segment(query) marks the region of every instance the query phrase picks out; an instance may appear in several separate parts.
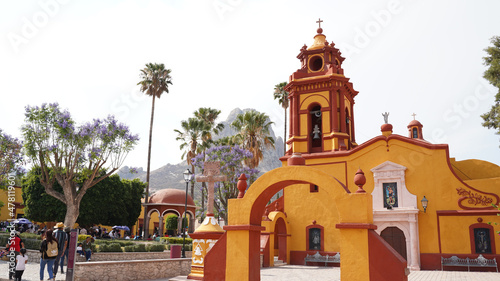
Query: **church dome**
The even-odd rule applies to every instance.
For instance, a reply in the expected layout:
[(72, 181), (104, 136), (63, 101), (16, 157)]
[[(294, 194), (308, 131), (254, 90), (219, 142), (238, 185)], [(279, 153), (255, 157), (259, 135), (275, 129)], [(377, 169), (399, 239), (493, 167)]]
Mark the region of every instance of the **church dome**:
[[(180, 205), (185, 205), (186, 195), (185, 191), (171, 188), (167, 188), (169, 189), (163, 189), (156, 192), (149, 198), (149, 203), (163, 204)], [(195, 205), (194, 201), (193, 200), (189, 194), (188, 193), (187, 200), (187, 204), (190, 205)]]
[(423, 125), (417, 120), (412, 120), (407, 127), (409, 128), (413, 126), (423, 127)]

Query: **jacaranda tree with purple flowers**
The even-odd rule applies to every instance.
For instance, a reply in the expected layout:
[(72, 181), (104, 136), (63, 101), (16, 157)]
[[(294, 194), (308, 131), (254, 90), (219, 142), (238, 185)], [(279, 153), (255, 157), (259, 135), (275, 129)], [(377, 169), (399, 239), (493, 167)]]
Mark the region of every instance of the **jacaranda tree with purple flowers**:
[[(61, 110), (56, 102), (33, 107), (27, 106), (25, 114), (25, 123), (22, 127), (22, 132), (24, 139), (25, 152), (30, 161), (41, 169), (40, 181), (48, 194), (63, 202), (67, 208), (64, 224), (71, 227), (75, 224), (79, 214), (80, 203), (87, 190), (113, 173), (120, 167), (127, 155), (131, 151), (138, 141), (138, 136), (131, 134), (127, 126), (117, 122), (113, 116), (109, 116), (105, 119), (96, 119), (83, 125), (77, 126), (67, 110)], [(59, 192), (54, 189), (55, 181), (62, 187), (64, 192)], [(100, 175), (100, 171), (106, 171)]]
[[(0, 128), (0, 189), (3, 190), (7, 189), (10, 186), (14, 185), (15, 181), (13, 180), (17, 175), (21, 174), (23, 169), (22, 165), (23, 161), (22, 146), (22, 142), (15, 138), (5, 133)], [(0, 208), (3, 207), (5, 202), (0, 201)]]
[(0, 188), (3, 189), (7, 188), (12, 181), (8, 181), (9, 175), (14, 176), (19, 175), (22, 171), (23, 156), (22, 151), (22, 142), (16, 138), (13, 137), (5, 133), (0, 128)]
[(227, 208), (228, 200), (232, 198), (236, 198), (238, 194), (237, 183), (241, 174), (245, 174), (251, 183), (256, 177), (259, 171), (245, 166), (244, 162), (254, 156), (250, 151), (240, 148), (238, 145), (234, 146), (223, 145), (210, 148), (204, 153), (200, 153), (193, 159), (192, 163), (200, 170), (204, 168), (204, 162), (209, 162), (220, 161), (221, 174), (226, 175), (227, 177), (227, 181), (215, 183), (215, 203), (214, 201), (215, 212), (227, 222)]

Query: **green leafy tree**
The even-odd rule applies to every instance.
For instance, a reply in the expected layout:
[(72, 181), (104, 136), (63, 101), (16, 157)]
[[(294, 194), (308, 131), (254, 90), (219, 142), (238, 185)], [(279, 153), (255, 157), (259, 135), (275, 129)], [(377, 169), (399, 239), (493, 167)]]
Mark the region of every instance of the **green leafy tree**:
[[(115, 225), (125, 225), (130, 226), (134, 225), (141, 212), (141, 199), (146, 185), (137, 179), (133, 180), (120, 180), (119, 175), (112, 175), (96, 184), (93, 188), (88, 190), (80, 205), (80, 215), (76, 222), (83, 226), (90, 226), (94, 224)], [(23, 196), (25, 216), (34, 221), (60, 221), (64, 219), (66, 212), (66, 208), (65, 204), (46, 193), (44, 188), (40, 182), (40, 167), (35, 167), (23, 179)], [(53, 188), (62, 192), (62, 188), (57, 182)]]
[[(154, 117), (155, 99), (160, 97), (164, 92), (169, 93), (169, 85), (172, 85), (172, 79), (170, 75), (171, 70), (165, 68), (164, 64), (148, 63), (145, 68), (141, 70), (140, 78), (143, 79), (137, 84), (141, 86), (141, 91), (147, 95), (152, 97), (152, 105), (149, 136), (148, 155), (146, 178), (146, 183), (145, 202), (148, 202), (149, 193), (150, 171), (150, 165), (152, 141), (152, 134)], [(148, 236), (148, 230), (146, 226), (144, 236), (144, 240)], [(146, 212), (144, 215), (144, 222), (148, 221)]]
[[(119, 168), (128, 154), (133, 148), (139, 139), (137, 135), (132, 135), (126, 125), (117, 122), (113, 116), (109, 116), (105, 119), (96, 119), (80, 126), (76, 126), (70, 115), (69, 111), (60, 109), (57, 103), (33, 107), (27, 106), (25, 114), (25, 122), (22, 128), (25, 151), (33, 165), (40, 168), (40, 182), (44, 187), (47, 194), (62, 202), (66, 207), (66, 213), (64, 219), (65, 225), (73, 226), (77, 220), (80, 212), (80, 204), (84, 196), (90, 188), (109, 176)], [(56, 190), (56, 183), (63, 189)]]
[(270, 135), (270, 129), (272, 124), (274, 124), (265, 113), (261, 113), (254, 110), (251, 110), (237, 116), (231, 125), (234, 128), (239, 132), (235, 136), (236, 142), (242, 146), (242, 148), (249, 150), (253, 155), (253, 157), (245, 160), (246, 165), (254, 170), (263, 158), (263, 153), (265, 148), (274, 148), (274, 140)]
[(496, 134), (500, 134), (500, 36), (495, 36), (490, 40), (493, 45), (485, 49), (487, 56), (482, 58), (485, 65), (489, 68), (484, 72), (483, 77), (491, 84), (499, 89), (499, 92), (495, 96), (495, 101), (489, 112), (482, 115), (481, 116), (484, 121), (482, 124), (485, 127), (496, 130)]
[(166, 220), (166, 224), (165, 226), (168, 232), (168, 234), (169, 236), (176, 235), (176, 231), (178, 227), (178, 216), (174, 214), (171, 214), (167, 216)]
[(277, 99), (279, 103), (282, 107), (284, 110), (284, 138), (283, 136), (284, 144), (284, 154), (286, 154), (286, 143), (287, 137), (286, 139), (287, 123), (287, 109), (289, 106), (289, 93), (286, 91), (284, 89), (287, 84), (286, 82), (283, 82), (276, 85), (275, 84), (274, 93), (274, 99)]

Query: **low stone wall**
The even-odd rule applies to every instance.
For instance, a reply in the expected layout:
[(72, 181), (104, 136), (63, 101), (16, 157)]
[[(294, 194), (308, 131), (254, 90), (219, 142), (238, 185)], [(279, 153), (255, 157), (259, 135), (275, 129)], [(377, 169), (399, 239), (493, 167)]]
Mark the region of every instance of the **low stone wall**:
[(179, 259), (161, 259), (139, 260), (120, 261), (82, 262), (78, 262), (75, 264), (74, 279), (76, 281), (108, 281), (125, 280), (123, 281), (168, 278), (183, 275), (187, 275), (190, 273), (191, 265), (191, 258), (181, 258)]
[[(139, 260), (162, 259), (170, 259), (170, 250), (161, 252), (100, 252), (92, 254), (91, 261), (111, 261), (134, 260)], [(27, 250), (28, 257), (30, 263), (39, 263), (41, 255), (39, 251), (33, 250)], [(86, 258), (76, 255), (76, 262), (84, 262)], [(186, 251), (186, 257), (191, 257), (192, 251)]]

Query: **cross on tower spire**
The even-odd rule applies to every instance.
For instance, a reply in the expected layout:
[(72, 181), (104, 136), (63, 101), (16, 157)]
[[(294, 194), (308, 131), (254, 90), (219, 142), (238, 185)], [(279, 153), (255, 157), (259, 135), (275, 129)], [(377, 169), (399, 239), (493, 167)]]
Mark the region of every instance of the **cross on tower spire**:
[(416, 120), (415, 119), (416, 114), (414, 112), (412, 115), (414, 119), (412, 120)]
[(315, 22), (319, 24), (319, 28), (321, 28), (321, 22), (322, 22), (324, 21), (319, 18), (318, 21)]

